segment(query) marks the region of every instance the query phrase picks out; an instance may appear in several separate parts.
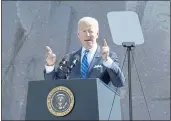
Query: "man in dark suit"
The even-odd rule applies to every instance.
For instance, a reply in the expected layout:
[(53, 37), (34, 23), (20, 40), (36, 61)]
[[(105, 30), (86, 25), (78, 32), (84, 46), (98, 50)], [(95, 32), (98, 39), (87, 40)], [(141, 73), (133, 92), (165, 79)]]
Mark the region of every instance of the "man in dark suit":
[[(107, 41), (104, 41), (104, 45), (101, 47), (97, 44), (97, 40), (99, 35), (99, 27), (98, 22), (96, 19), (89, 17), (82, 17), (78, 23), (78, 37), (82, 45), (82, 46), (78, 51), (68, 54), (68, 63), (69, 65), (75, 56), (79, 56), (80, 57), (80, 61), (73, 67), (69, 75), (68, 74), (68, 78), (97, 78), (101, 79), (104, 83), (108, 84), (112, 84), (115, 87), (122, 87), (125, 81), (124, 75), (119, 66), (118, 59), (116, 53), (110, 51), (110, 50), (106, 42)], [(57, 70), (55, 70), (56, 56), (52, 51), (50, 47), (47, 46), (46, 61), (46, 63), (44, 73), (45, 80), (53, 80), (60, 79), (59, 73), (61, 73)]]

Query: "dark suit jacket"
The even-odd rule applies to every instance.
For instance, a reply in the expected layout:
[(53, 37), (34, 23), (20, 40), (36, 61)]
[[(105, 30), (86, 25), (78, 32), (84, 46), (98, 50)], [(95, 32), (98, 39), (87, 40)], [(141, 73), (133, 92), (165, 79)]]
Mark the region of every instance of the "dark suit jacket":
[[(91, 63), (89, 67), (89, 72), (88, 70), (87, 78), (97, 78), (101, 79), (104, 83), (108, 84), (111, 80), (112, 82), (112, 84), (116, 87), (121, 87), (125, 81), (125, 79), (123, 73), (120, 68), (119, 65), (118, 61), (118, 57), (117, 57), (116, 53), (112, 52), (109, 53), (109, 55), (113, 61), (112, 66), (112, 68), (108, 68), (103, 65), (103, 60), (100, 54), (100, 48), (98, 45), (98, 47)], [(74, 78), (81, 78), (81, 71), (80, 73), (81, 62), (79, 61), (76, 65), (71, 71), (70, 76), (69, 74), (69, 79)], [(52, 72), (48, 73), (47, 74), (44, 69), (44, 75), (45, 80), (55, 80), (60, 78), (57, 75), (58, 72), (54, 69)], [(75, 55), (79, 55), (81, 58), (81, 49), (78, 50), (78, 51), (68, 54), (68, 60), (69, 64), (71, 62)], [(99, 68), (95, 65), (101, 65), (101, 67), (99, 67)], [(94, 68), (95, 67), (96, 67), (98, 68)]]

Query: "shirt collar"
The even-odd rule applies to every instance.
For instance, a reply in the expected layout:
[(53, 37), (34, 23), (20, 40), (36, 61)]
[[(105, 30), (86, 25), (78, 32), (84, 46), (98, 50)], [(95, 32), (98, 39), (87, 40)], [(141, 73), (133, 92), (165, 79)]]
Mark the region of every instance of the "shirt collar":
[[(97, 48), (97, 44), (95, 44), (93, 48), (89, 49), (89, 53), (95, 53), (95, 52)], [(82, 53), (83, 55), (86, 49), (83, 47), (82, 48), (81, 54)]]

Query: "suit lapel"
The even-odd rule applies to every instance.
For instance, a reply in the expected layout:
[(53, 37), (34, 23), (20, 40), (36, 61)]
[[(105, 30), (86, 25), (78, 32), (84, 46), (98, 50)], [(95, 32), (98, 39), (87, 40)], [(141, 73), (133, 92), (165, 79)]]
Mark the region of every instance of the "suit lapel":
[(94, 64), (98, 64), (98, 63), (101, 59), (100, 51), (100, 47), (98, 46), (94, 56), (90, 64), (88, 72), (87, 77), (89, 77), (92, 71), (94, 66), (96, 65)]

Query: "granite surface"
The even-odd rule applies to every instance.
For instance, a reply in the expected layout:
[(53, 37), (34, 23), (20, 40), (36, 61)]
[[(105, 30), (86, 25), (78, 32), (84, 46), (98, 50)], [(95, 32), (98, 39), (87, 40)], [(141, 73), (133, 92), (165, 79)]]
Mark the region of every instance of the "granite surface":
[[(28, 82), (32, 80), (43, 80), (43, 73), (45, 61), (45, 46), (49, 45), (56, 54), (59, 61), (64, 54), (76, 50), (80, 47), (80, 43), (77, 37), (77, 23), (80, 18), (84, 16), (90, 16), (95, 17), (99, 22), (100, 30), (99, 45), (105, 37), (111, 50), (117, 53), (121, 66), (123, 63), (124, 57), (126, 49), (113, 43), (107, 19), (107, 13), (111, 11), (122, 11), (129, 10), (134, 11), (138, 14), (144, 37), (145, 43), (137, 47), (133, 50), (133, 54), (140, 79), (139, 81), (134, 63), (132, 61), (132, 88), (133, 110), (133, 119), (142, 119), (147, 120), (151, 118), (153, 120), (170, 120), (170, 41), (170, 1), (87, 1), (89, 2), (81, 1), (14, 1), (2, 1), (2, 120), (23, 120), (25, 116), (26, 98), (27, 96)], [(123, 120), (129, 119), (128, 96), (128, 81), (126, 81), (125, 86), (121, 88), (121, 107)], [(125, 75), (127, 78), (127, 61), (126, 59), (123, 70)], [(146, 106), (145, 100), (146, 98), (147, 104)]]

